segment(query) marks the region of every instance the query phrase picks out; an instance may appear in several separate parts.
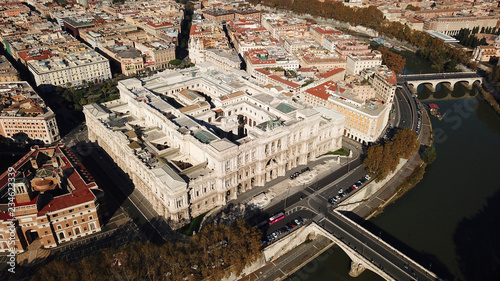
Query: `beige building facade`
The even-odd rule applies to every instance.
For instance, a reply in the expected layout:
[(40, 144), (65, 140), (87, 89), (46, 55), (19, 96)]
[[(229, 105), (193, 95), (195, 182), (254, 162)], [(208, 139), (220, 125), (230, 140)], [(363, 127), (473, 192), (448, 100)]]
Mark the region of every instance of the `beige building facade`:
[[(106, 214), (103, 191), (99, 189), (91, 177), (71, 152), (62, 146), (43, 148), (36, 146), (0, 177), (0, 187), (5, 193), (10, 187), (13, 191), (13, 201), (9, 201), (7, 197), (2, 198), (0, 205), (0, 252), (23, 252), (32, 243), (39, 239), (43, 248), (53, 248), (65, 242), (74, 240), (101, 231), (102, 216)], [(13, 177), (13, 181), (8, 180)]]

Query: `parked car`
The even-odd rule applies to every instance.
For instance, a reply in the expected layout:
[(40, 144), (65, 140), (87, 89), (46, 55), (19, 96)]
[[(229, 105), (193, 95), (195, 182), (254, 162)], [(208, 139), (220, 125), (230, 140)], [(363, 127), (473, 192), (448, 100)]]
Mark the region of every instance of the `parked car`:
[(298, 223), (298, 225), (299, 225), (303, 224), (303, 220), (300, 216), (295, 219)]

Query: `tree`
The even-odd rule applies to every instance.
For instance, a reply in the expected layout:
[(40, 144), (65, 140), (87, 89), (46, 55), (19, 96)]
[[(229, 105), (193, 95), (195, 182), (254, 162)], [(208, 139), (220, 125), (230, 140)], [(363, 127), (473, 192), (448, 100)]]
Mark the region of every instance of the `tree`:
[(222, 224), (209, 224), (196, 235), (183, 242), (173, 243), (166, 243), (160, 246), (149, 243), (135, 242), (118, 249), (107, 249), (89, 256), (78, 262), (67, 263), (62, 261), (54, 261), (48, 264), (33, 278), (42, 281), (63, 280), (115, 280), (119, 281), (132, 280), (185, 280), (188, 275), (190, 280), (219, 280), (233, 272), (238, 276), (247, 265), (257, 260), (261, 255), (260, 231), (242, 221), (236, 221), (234, 225), (230, 226)]
[(380, 145), (374, 145), (369, 147), (367, 151), (367, 155), (363, 163), (369, 173), (373, 175), (376, 175), (378, 171), (384, 155), (383, 154), (383, 147)]
[(169, 64), (174, 66), (178, 66), (180, 65), (182, 61), (179, 59), (173, 59), (175, 60), (171, 60), (169, 63)]
[(394, 141), (394, 146), (398, 148), (394, 151), (403, 158), (407, 159), (415, 152), (419, 145), (417, 137), (415, 131), (408, 128), (404, 128), (397, 131), (393, 139)]
[(390, 172), (394, 171), (399, 161), (399, 157), (398, 156), (393, 150), (393, 146), (394, 142), (389, 141), (383, 145), (383, 156), (379, 169), (377, 173), (377, 179), (384, 179)]
[(87, 104), (87, 100), (86, 99), (82, 97), (79, 101), (79, 104), (83, 106), (83, 105)]
[(423, 151), (421, 154), (421, 157), (424, 162), (424, 163), (429, 164), (433, 163), (436, 160), (437, 156), (434, 146), (427, 146)]
[(387, 48), (382, 46), (377, 49), (378, 50), (382, 53), (382, 59), (384, 64), (386, 64), (389, 69), (393, 70), (397, 74), (402, 74), (404, 66), (406, 65), (406, 59), (399, 55), (392, 52)]
[(446, 71), (453, 72), (457, 70), (456, 68), (458, 64), (457, 60), (453, 59), (451, 60), (445, 64), (445, 69)]

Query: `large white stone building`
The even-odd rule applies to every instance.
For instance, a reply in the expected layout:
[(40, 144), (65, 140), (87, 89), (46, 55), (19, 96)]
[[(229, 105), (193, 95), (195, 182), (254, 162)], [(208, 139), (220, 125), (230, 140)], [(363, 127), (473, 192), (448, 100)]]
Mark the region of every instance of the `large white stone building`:
[[(210, 63), (202, 63), (193, 68), (175, 72), (166, 71), (141, 81), (136, 78), (119, 81), (120, 99), (100, 105), (92, 104), (83, 106), (90, 140), (97, 142), (132, 179), (136, 187), (152, 204), (157, 212), (177, 225), (236, 198), (239, 194), (284, 175), (286, 171), (315, 159), (319, 156), (341, 147), (341, 139), (344, 129), (345, 118), (334, 109), (307, 106), (287, 96), (278, 94), (272, 95), (265, 89), (250, 83), (246, 72), (239, 70), (225, 72), (218, 70)], [(183, 95), (182, 105), (176, 107), (166, 100)], [(207, 100), (200, 98), (200, 94), (206, 95)]]

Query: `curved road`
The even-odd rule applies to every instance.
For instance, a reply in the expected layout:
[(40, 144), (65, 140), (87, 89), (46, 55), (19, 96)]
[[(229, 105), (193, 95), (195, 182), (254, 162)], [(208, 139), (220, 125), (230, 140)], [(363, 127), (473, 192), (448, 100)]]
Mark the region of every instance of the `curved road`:
[[(314, 221), (339, 238), (348, 246), (360, 253), (370, 261), (393, 277), (397, 280), (440, 280), (431, 277), (425, 269), (407, 258), (389, 245), (346, 217), (335, 211), (331, 211), (331, 206), (326, 200), (337, 194), (339, 188), (346, 189), (360, 178), (366, 174), (361, 165), (361, 161), (358, 157), (351, 165), (352, 170), (344, 176), (348, 169), (346, 166), (312, 185), (280, 202), (274, 204), (266, 209), (270, 214), (283, 210), (286, 201), (286, 211), (287, 217), (264, 231), (270, 233), (282, 227), (292, 219), (300, 216), (310, 222)], [(415, 97), (408, 88), (406, 84), (401, 88), (397, 88), (395, 105), (399, 119), (394, 120), (397, 127), (406, 127), (417, 131), (417, 135), (421, 138), (423, 134), (420, 134), (421, 110)], [(408, 162), (417, 161), (418, 155), (414, 155)]]

